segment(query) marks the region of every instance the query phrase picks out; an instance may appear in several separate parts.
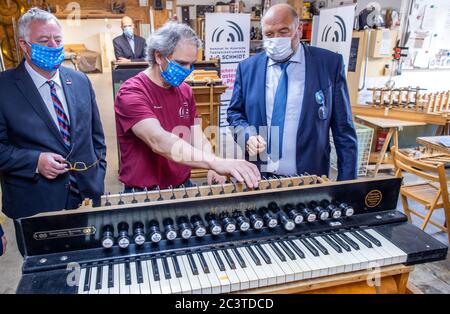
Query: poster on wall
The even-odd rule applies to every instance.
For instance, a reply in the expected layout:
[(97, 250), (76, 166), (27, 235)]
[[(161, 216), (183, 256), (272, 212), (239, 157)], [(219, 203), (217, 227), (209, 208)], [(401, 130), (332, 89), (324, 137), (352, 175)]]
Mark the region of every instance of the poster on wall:
[(232, 95), (236, 72), (239, 62), (249, 57), (250, 43), (250, 14), (213, 13), (205, 13), (205, 57), (207, 60), (212, 58), (216, 59), (220, 59), (221, 65), (221, 78), (223, 82), (227, 87), (226, 92), (222, 94), (221, 101), (222, 104), (220, 112), (219, 122), (221, 127), (226, 126), (226, 112)]
[(347, 66), (349, 59), (352, 37), (353, 24), (354, 24), (355, 9), (356, 5), (350, 5), (334, 8), (326, 9), (322, 9), (321, 8), (319, 18), (313, 22), (319, 24), (315, 27), (314, 37), (312, 40), (313, 46), (314, 46), (330, 50), (334, 52), (340, 53), (343, 57), (345, 65)]

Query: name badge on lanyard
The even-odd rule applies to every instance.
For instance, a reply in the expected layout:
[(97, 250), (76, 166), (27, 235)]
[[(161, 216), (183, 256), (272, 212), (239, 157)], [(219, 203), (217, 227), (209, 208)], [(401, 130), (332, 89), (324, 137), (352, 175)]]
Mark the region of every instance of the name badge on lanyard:
[(320, 90), (315, 93), (315, 98), (316, 102), (319, 106), (318, 113), (319, 119), (324, 120), (328, 119), (327, 118), (328, 113), (326, 112), (328, 111), (326, 106), (325, 105), (325, 98), (322, 90)]

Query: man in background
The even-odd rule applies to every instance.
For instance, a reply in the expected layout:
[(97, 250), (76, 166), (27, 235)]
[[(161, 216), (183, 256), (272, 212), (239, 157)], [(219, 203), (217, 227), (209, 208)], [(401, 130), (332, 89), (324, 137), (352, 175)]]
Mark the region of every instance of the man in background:
[(121, 19), (121, 27), (124, 33), (113, 40), (114, 50), (117, 61), (122, 62), (145, 61), (145, 57), (146, 45), (145, 39), (141, 37), (134, 34), (135, 25), (131, 17), (126, 16)]

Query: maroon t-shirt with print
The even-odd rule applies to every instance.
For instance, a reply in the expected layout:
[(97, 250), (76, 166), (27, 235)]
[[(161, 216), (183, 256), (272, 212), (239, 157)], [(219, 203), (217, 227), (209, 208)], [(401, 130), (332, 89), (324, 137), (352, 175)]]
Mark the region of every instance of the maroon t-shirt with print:
[[(154, 118), (158, 120), (164, 130), (176, 134), (183, 139), (188, 134), (179, 130), (189, 130), (194, 123), (196, 112), (195, 102), (191, 87), (185, 83), (177, 87), (164, 88), (152, 82), (146, 73), (142, 72), (134, 77), (124, 82), (117, 94), (115, 104), (116, 125), (121, 161), (119, 175), (119, 180), (129, 187), (149, 188), (158, 185), (161, 189), (182, 184), (190, 175), (191, 167), (170, 160), (156, 153), (133, 133), (132, 128), (135, 124), (145, 119)], [(184, 140), (189, 141), (189, 137)]]

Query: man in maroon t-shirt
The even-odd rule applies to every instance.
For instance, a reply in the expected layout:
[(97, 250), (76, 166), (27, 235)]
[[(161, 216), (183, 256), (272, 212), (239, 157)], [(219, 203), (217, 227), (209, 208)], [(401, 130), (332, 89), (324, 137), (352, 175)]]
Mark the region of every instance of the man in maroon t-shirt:
[(200, 42), (194, 31), (187, 25), (170, 22), (159, 29), (149, 38), (147, 46), (148, 50), (149, 69), (126, 81), (118, 92), (115, 104), (116, 126), (121, 156), (121, 163), (119, 179), (125, 184), (126, 190), (158, 187), (165, 188), (170, 186), (189, 185), (191, 167), (208, 169), (208, 183), (223, 183), (225, 179), (224, 175), (231, 175), (239, 181), (244, 182), (251, 188), (257, 187), (260, 179), (260, 174), (256, 166), (244, 160), (225, 159), (215, 156), (208, 141), (198, 125), (193, 125), (196, 114), (195, 102), (191, 88), (183, 82), (186, 76), (190, 74), (192, 65), (196, 60)]

